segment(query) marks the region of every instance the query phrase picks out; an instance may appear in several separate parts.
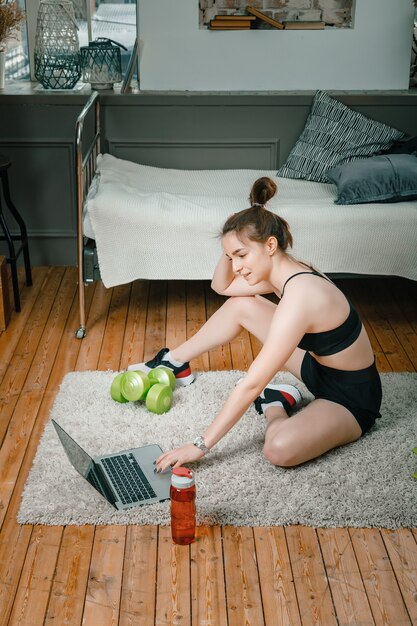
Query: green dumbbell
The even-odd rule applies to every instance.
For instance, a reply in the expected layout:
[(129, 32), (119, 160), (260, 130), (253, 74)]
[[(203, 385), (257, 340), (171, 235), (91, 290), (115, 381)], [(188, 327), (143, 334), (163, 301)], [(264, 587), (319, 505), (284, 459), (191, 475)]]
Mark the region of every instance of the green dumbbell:
[(122, 395), (121, 390), (121, 382), (124, 376), (123, 372), (117, 375), (113, 380), (111, 385), (110, 394), (112, 399), (120, 403), (125, 403), (129, 401)]
[(164, 366), (160, 366), (156, 368), (149, 371), (147, 375), (152, 385), (159, 383), (170, 386), (173, 391), (175, 390), (176, 386), (176, 378), (172, 370)]
[(151, 382), (145, 373), (141, 371), (126, 371), (123, 375), (120, 385), (121, 394), (129, 401), (135, 401), (144, 400), (151, 386)]
[(147, 394), (146, 399), (146, 406), (148, 410), (152, 412), (157, 414), (161, 414), (167, 412), (171, 408), (173, 399), (173, 392), (170, 386), (161, 383), (157, 383), (152, 385)]

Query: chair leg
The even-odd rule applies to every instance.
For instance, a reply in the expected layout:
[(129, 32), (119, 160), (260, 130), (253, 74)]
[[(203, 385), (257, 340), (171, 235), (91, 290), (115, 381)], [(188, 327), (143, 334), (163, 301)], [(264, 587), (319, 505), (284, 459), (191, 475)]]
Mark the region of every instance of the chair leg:
[(14, 297), (15, 305), (15, 311), (20, 313), (21, 309), (20, 300), (20, 296), (18, 280), (17, 267), (16, 260), (11, 260), (10, 263), (13, 288)]
[(7, 225), (4, 218), (0, 203), (0, 222), (2, 229), (4, 233), (4, 237), (7, 242), (9, 251), (9, 257), (7, 257), (7, 261), (11, 267), (11, 272), (16, 312), (20, 312), (20, 298), (18, 281), (17, 268), (15, 249), (14, 244)]
[(12, 215), (16, 221), (20, 229), (20, 237), (22, 244), (24, 259), (26, 282), (27, 286), (32, 286), (32, 277), (29, 252), (27, 233), (26, 225), (24, 221), (11, 199), (7, 171), (3, 171), (1, 175), (3, 186), (3, 193), (6, 205), (7, 205)]
[(30, 260), (28, 242), (26, 242), (26, 246), (25, 244), (23, 248), (24, 263), (25, 267), (26, 283), (27, 286), (31, 286), (33, 284), (32, 279), (31, 265)]

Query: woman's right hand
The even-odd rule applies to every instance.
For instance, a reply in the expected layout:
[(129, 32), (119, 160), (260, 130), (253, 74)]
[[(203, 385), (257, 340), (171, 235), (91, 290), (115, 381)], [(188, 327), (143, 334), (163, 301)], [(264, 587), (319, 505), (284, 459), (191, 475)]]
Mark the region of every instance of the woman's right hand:
[(231, 259), (223, 252), (218, 262), (214, 271), (213, 276), (211, 283), (211, 287), (213, 290), (221, 295), (225, 293), (225, 291), (231, 284), (235, 278), (235, 273), (234, 275)]

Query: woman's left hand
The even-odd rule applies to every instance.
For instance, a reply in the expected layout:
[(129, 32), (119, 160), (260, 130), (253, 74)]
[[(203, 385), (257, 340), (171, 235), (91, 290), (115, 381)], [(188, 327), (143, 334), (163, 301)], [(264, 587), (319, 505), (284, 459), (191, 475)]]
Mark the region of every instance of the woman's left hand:
[(156, 460), (156, 471), (159, 472), (163, 471), (169, 467), (175, 468), (181, 466), (185, 463), (199, 460), (204, 456), (204, 452), (193, 444), (186, 444), (186, 445), (164, 453)]

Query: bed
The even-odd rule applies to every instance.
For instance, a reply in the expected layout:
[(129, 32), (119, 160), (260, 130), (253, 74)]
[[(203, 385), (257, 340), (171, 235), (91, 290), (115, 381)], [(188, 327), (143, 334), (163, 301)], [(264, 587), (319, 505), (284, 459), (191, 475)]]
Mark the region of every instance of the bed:
[[(80, 326), (75, 335), (82, 339), (86, 333), (84, 285), (100, 277), (107, 288), (141, 279), (210, 280), (221, 250), (218, 234), (227, 216), (248, 206), (248, 195), (253, 182), (261, 176), (269, 176), (278, 182), (278, 194), (269, 204), (270, 210), (277, 212), (289, 222), (294, 241), (293, 254), (331, 275), (388, 275), (417, 280), (417, 200), (335, 206), (336, 193), (334, 184), (277, 177), (277, 170), (183, 170), (153, 167), (124, 160), (100, 152), (100, 113), (98, 96), (94, 92), (77, 120), (77, 226)], [(94, 108), (95, 127), (92, 140), (87, 148), (83, 145), (83, 127), (86, 116)]]

